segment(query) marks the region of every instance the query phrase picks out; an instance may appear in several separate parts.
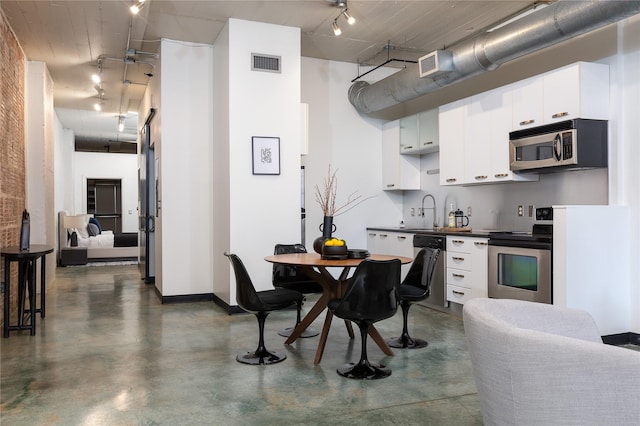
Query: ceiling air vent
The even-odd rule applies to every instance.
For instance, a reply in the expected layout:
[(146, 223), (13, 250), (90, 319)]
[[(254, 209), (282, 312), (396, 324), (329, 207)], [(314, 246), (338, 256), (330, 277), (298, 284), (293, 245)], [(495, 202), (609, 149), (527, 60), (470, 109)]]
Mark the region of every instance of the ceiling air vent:
[(260, 71), (280, 73), (281, 71), (281, 57), (279, 56), (259, 54), (251, 53), (252, 59), (252, 71)]
[(419, 58), (419, 66), (420, 78), (427, 77), (431, 78), (436, 76), (453, 70), (453, 64), (451, 52), (441, 50), (437, 50)]

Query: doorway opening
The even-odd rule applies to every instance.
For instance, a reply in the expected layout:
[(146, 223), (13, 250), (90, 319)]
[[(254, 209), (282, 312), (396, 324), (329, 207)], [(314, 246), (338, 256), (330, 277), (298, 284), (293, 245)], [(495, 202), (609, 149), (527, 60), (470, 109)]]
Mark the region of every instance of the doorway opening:
[(103, 229), (108, 229), (113, 230), (114, 234), (118, 234), (122, 233), (122, 206), (121, 179), (87, 179), (86, 210), (88, 214), (93, 214), (95, 218), (99, 221)]

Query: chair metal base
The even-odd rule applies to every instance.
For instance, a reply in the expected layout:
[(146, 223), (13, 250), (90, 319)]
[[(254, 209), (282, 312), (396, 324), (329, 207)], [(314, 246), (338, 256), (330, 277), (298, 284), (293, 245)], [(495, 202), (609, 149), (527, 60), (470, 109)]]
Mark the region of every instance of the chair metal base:
[(347, 363), (337, 369), (337, 373), (342, 376), (350, 379), (369, 380), (383, 379), (391, 375), (391, 370), (385, 366), (364, 360), (357, 363)]
[(239, 353), (236, 358), (237, 361), (244, 364), (257, 365), (265, 365), (274, 364), (283, 361), (287, 358), (286, 354), (279, 352), (265, 350), (258, 352), (259, 351)]
[[(321, 333), (317, 330), (309, 327), (302, 332), (299, 337), (302, 338), (308, 338), (317, 336)], [(278, 335), (282, 336), (283, 337), (289, 337), (292, 333), (295, 327), (289, 327), (278, 331)]]
[(399, 337), (393, 338), (386, 340), (387, 345), (394, 348), (411, 349), (416, 349), (423, 348), (428, 346), (428, 341), (421, 339), (415, 339), (408, 336), (401, 336)]

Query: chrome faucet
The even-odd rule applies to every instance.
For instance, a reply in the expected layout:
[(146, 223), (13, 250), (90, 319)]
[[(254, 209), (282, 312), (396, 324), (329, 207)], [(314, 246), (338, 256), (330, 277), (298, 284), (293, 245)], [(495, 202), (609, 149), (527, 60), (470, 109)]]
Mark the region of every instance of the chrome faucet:
[(432, 226), (433, 230), (437, 230), (438, 226), (436, 215), (437, 210), (436, 207), (436, 202), (434, 196), (430, 194), (426, 194), (422, 199), (421, 208), (421, 216), (424, 217), (424, 213), (425, 209), (424, 204), (426, 198), (428, 197), (432, 199), (433, 203), (433, 207), (429, 208), (433, 211)]

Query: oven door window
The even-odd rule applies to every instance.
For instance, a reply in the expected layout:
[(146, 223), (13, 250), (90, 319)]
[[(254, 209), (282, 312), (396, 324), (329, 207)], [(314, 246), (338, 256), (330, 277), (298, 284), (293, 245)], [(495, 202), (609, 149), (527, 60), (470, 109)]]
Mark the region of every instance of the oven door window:
[(530, 256), (517, 254), (498, 253), (498, 284), (530, 291), (538, 291), (538, 258), (534, 256)]

